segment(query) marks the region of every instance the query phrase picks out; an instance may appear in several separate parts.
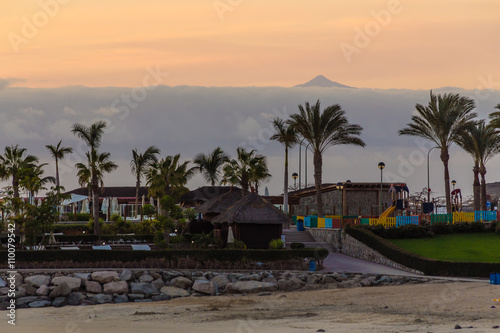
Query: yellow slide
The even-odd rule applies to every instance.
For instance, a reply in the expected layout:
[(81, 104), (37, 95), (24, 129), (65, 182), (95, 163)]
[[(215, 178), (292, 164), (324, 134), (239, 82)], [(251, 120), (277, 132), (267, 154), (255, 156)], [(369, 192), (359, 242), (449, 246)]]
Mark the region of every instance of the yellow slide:
[(394, 205), (390, 207), (380, 215), (379, 219), (386, 218), (396, 209), (396, 205)]

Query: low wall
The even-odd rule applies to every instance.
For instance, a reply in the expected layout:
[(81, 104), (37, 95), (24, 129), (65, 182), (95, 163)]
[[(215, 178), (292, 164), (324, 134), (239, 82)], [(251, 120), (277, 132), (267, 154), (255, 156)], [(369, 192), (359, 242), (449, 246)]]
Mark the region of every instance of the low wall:
[(317, 242), (331, 245), (336, 252), (342, 253), (352, 257), (384, 265), (415, 274), (424, 274), (421, 272), (416, 270), (402, 265), (391, 260), (369, 247), (363, 243), (348, 235), (340, 229), (307, 228), (307, 230)]

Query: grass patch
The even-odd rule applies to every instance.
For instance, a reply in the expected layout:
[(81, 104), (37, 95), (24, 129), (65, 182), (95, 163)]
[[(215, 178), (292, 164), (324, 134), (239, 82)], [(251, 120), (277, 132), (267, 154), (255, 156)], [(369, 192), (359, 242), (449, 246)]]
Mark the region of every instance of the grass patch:
[(424, 257), (441, 260), (464, 262), (500, 263), (500, 236), (493, 233), (473, 233), (469, 234), (459, 234), (437, 235), (432, 238), (410, 239), (390, 239), (388, 240), (397, 246)]

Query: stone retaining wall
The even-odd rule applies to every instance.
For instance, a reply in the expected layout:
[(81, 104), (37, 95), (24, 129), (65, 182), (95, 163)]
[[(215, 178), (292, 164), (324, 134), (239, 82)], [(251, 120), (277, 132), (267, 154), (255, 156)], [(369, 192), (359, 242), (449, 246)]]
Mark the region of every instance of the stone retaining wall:
[[(369, 274), (320, 273), (312, 272), (265, 271), (249, 273), (206, 272), (150, 270), (146, 271), (125, 269), (120, 271), (59, 272), (55, 273), (39, 272), (35, 273), (29, 272), (17, 273), (9, 277), (6, 272), (0, 273), (0, 310), (5, 310), (11, 304), (11, 300), (15, 299), (16, 308), (59, 307), (69, 305), (91, 305), (109, 303), (165, 301), (178, 297), (182, 297), (238, 293), (242, 294), (259, 293), (266, 295), (274, 291), (290, 291), (302, 289), (341, 288), (426, 282), (430, 279), (399, 276), (395, 277)], [(15, 290), (15, 296), (10, 295), (10, 289)]]
[(363, 243), (348, 235), (344, 232), (338, 229), (307, 228), (307, 230), (317, 242), (331, 245), (335, 251), (357, 258), (372, 262), (381, 264), (415, 274), (423, 274), (423, 273), (414, 269), (406, 267), (387, 258), (378, 252), (367, 246)]

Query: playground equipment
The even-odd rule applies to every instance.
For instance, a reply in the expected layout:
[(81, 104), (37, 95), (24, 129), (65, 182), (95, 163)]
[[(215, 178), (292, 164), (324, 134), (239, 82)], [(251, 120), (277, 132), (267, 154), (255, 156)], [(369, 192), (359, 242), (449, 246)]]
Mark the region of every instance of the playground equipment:
[(462, 212), (462, 200), (461, 191), (460, 189), (456, 189), (451, 192), (452, 210), (454, 212)]

